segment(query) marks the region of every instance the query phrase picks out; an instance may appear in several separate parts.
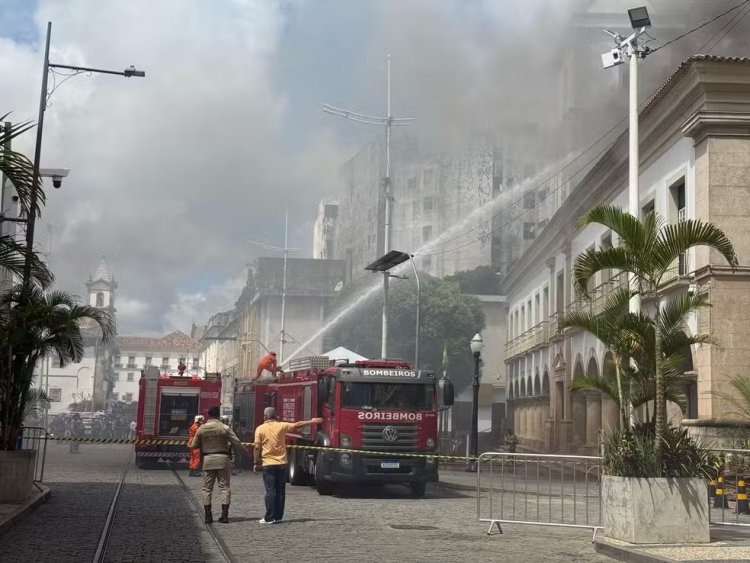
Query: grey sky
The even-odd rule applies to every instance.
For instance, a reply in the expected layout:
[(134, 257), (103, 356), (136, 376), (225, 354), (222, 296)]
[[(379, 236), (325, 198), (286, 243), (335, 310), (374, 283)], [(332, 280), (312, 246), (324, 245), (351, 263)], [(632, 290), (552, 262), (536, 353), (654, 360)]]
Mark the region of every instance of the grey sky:
[[(147, 70), (147, 79), (123, 79), (109, 76), (75, 77), (55, 92), (46, 116), (42, 165), (71, 168), (62, 190), (49, 190), (44, 220), (38, 231), (39, 249), (48, 248), (47, 222), (51, 226), (52, 262), (60, 287), (82, 294), (84, 281), (104, 254), (110, 259), (119, 283), (118, 321), (120, 333), (164, 333), (177, 328), (184, 330), (234, 303), (245, 276), (246, 265), (259, 251), (243, 241), (252, 238), (278, 244), (282, 241), (284, 206), (290, 207), (292, 245), (311, 251), (311, 226), (320, 196), (335, 193), (338, 167), (379, 131), (340, 121), (319, 111), (323, 101), (370, 113), (384, 111), (384, 57), (392, 52), (394, 69), (394, 112), (418, 117), (418, 134), (429, 143), (464, 142), (479, 129), (515, 131), (531, 135), (517, 115), (538, 115), (545, 128), (559, 101), (557, 70), (566, 42), (590, 40), (570, 34), (571, 15), (593, 2), (540, 0), (519, 2), (483, 0), (223, 0), (219, 2), (195, 0), (0, 0), (0, 112), (13, 110), (15, 120), (34, 119), (41, 71), (41, 39), (46, 21), (53, 21), (52, 58), (55, 62), (119, 69), (132, 64)], [(597, 45), (584, 56), (593, 83), (581, 85), (581, 96), (591, 96), (591, 138), (608, 127), (606, 108), (616, 76), (599, 73)], [(712, 15), (736, 2), (717, 0), (704, 8)], [(701, 10), (681, 11), (688, 23), (703, 20)], [(700, 45), (719, 28), (714, 25), (694, 39)], [(25, 147), (29, 155), (34, 135), (27, 135)], [(723, 43), (714, 52), (722, 54), (733, 46)], [(732, 34), (745, 33), (748, 25), (739, 25)], [(697, 3), (681, 0), (668, 6)]]

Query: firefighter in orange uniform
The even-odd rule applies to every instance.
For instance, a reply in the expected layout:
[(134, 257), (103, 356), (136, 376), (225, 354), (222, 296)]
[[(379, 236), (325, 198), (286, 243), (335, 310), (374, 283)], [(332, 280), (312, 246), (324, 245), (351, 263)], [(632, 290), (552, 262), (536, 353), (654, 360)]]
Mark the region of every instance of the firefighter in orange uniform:
[(200, 466), (201, 460), (201, 452), (199, 448), (193, 448), (192, 445), (194, 437), (203, 422), (204, 418), (202, 415), (196, 415), (194, 421), (194, 422), (189, 429), (188, 440), (188, 446), (190, 449), (189, 476), (201, 476)]
[(259, 363), (257, 368), (255, 380), (260, 378), (264, 370), (270, 371), (274, 377), (278, 372), (282, 372), (284, 371), (277, 367), (276, 351), (272, 351), (262, 358)]

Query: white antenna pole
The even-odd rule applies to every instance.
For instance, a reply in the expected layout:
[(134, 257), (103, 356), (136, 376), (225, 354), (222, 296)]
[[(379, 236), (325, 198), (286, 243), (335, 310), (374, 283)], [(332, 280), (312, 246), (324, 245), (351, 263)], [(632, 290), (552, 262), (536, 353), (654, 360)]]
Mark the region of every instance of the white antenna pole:
[[(283, 272), (281, 302), (280, 337), (279, 356), (279, 364), (283, 364), (284, 346), (286, 341), (285, 320), (287, 276), (288, 262), (288, 256), (290, 252), (299, 252), (303, 249), (288, 247), (288, 207), (285, 210), (285, 224), (284, 247), (270, 245), (264, 242), (248, 239), (249, 242), (267, 250), (283, 253)], [(261, 344), (265, 350), (266, 347)]]
[(289, 249), (288, 246), (288, 207), (285, 210), (285, 231), (283, 257), (283, 278), (282, 285), (281, 308), (281, 335), (279, 357), (279, 363), (283, 365), (284, 353), (284, 346), (286, 341), (285, 324), (286, 289), (287, 285), (287, 265)]

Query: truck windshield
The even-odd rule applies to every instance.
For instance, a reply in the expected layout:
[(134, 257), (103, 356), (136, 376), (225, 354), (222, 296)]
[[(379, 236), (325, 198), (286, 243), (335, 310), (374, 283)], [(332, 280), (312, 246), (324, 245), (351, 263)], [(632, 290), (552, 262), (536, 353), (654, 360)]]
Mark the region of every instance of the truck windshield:
[(432, 410), (434, 406), (434, 386), (430, 384), (399, 384), (377, 383), (343, 382), (342, 387), (342, 408), (350, 408), (384, 410)]

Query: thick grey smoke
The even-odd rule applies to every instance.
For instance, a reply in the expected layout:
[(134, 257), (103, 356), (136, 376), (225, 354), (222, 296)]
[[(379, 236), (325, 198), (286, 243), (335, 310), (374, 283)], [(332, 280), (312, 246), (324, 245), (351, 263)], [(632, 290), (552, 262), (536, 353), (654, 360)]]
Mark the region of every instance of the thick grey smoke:
[[(210, 314), (232, 306), (243, 282), (246, 264), (259, 253), (245, 239), (282, 243), (284, 206), (290, 207), (292, 245), (310, 248), (311, 226), (319, 197), (337, 192), (338, 167), (380, 132), (322, 114), (319, 104), (328, 102), (368, 113), (385, 112), (385, 54), (393, 55), (393, 113), (418, 117), (416, 132), (423, 147), (440, 149), (508, 138), (539, 155), (540, 164), (587, 145), (625, 115), (627, 69), (601, 70), (598, 55), (612, 44), (601, 28), (628, 29), (625, 9), (639, 2), (584, 0), (465, 1), (461, 0), (326, 0), (312, 1), (228, 0), (224, 2), (120, 0), (105, 2), (94, 0), (4, 0), (4, 14), (13, 14), (14, 25), (0, 29), (0, 67), (5, 78), (0, 94), (0, 110), (14, 110), (15, 119), (35, 119), (41, 61), (40, 35), (48, 18), (54, 21), (53, 56), (54, 61), (118, 68), (133, 64), (146, 68), (146, 80), (96, 76), (71, 79), (56, 92), (47, 113), (43, 164), (73, 169), (62, 190), (51, 192), (43, 220), (51, 225), (52, 261), (61, 287), (80, 293), (85, 279), (104, 253), (110, 258), (119, 282), (120, 332), (163, 332), (205, 320)], [(656, 46), (734, 4), (735, 0), (672, 0), (649, 3)], [(728, 17), (651, 56), (643, 63), (643, 98), (728, 22)], [(749, 18), (738, 12), (737, 26), (711, 51), (717, 54), (747, 53)], [(40, 249), (48, 249), (45, 225), (39, 227)]]

